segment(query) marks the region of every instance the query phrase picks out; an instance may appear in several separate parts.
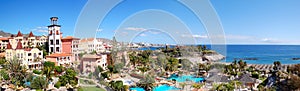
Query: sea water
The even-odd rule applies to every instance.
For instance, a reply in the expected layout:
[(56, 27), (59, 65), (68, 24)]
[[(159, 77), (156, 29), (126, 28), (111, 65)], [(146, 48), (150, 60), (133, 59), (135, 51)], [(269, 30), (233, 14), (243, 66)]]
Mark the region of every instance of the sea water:
[[(300, 45), (226, 45), (227, 50), (226, 55), (226, 60), (222, 60), (222, 62), (230, 62), (234, 61), (235, 58), (238, 59), (252, 58), (256, 58), (258, 60), (243, 60), (245, 61), (249, 64), (273, 64), (274, 61), (279, 61), (283, 64), (295, 64), (300, 63), (300, 60), (293, 60), (293, 58), (300, 58)], [(138, 50), (156, 50), (160, 48), (158, 47), (152, 47), (148, 48), (141, 48)], [(208, 46), (206, 47), (210, 49), (210, 45), (206, 45)]]

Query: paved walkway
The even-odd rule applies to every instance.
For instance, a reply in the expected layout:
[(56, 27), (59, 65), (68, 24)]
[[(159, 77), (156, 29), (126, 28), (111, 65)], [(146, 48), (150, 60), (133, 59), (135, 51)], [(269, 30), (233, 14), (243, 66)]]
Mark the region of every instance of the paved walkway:
[(88, 87), (92, 87), (99, 86), (107, 91), (113, 91), (111, 88), (104, 85), (98, 83), (97, 80), (93, 79), (83, 78), (79, 77), (79, 79), (87, 80), (91, 81), (95, 83), (95, 85), (85, 84), (80, 84), (80, 80), (79, 82), (79, 86)]

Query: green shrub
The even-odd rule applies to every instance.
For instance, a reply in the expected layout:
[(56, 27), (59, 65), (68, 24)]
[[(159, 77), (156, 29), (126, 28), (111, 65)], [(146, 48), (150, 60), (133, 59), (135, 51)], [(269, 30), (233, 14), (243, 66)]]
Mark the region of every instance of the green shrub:
[(41, 74), (42, 72), (38, 70), (33, 70), (33, 73), (37, 74)]
[(259, 74), (257, 73), (252, 73), (252, 77), (258, 79), (259, 78)]
[(7, 72), (5, 70), (1, 70), (0, 73), (0, 74), (4, 80), (9, 80), (9, 76)]
[(54, 87), (59, 88), (61, 86), (61, 82), (58, 81), (54, 86)]
[(63, 67), (61, 66), (55, 66), (55, 71), (60, 74), (61, 73), (63, 72)]

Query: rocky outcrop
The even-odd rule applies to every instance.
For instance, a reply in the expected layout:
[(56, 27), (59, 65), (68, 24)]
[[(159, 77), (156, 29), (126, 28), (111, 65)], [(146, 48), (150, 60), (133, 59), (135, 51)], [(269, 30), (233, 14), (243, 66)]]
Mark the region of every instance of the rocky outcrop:
[(202, 58), (202, 60), (205, 61), (219, 61), (225, 59), (225, 56), (222, 55), (218, 53), (212, 53), (214, 54), (204, 55)]
[(300, 58), (292, 58), (292, 60), (300, 60)]

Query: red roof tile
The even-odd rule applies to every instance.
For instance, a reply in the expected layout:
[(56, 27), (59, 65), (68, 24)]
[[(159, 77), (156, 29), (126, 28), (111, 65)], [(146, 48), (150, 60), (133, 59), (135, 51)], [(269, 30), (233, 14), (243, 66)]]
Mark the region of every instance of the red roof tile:
[(7, 47), (7, 49), (12, 49), (12, 47), (10, 43), (11, 42), (8, 42)]
[(21, 41), (19, 41), (17, 45), (16, 49), (23, 49)]
[(22, 37), (23, 36), (21, 32), (19, 30), (17, 36), (18, 37)]
[(34, 37), (34, 33), (33, 35), (32, 30), (29, 35), (29, 37)]
[(27, 49), (23, 49), (26, 51), (31, 51), (32, 48), (25, 48)]
[(72, 54), (62, 53), (55, 53), (51, 54), (45, 57), (63, 57), (72, 56)]
[(3, 40), (9, 40), (9, 38), (7, 37), (2, 37), (0, 38), (1, 42)]
[(69, 40), (74, 39), (75, 40), (79, 40), (79, 38), (76, 38), (72, 36), (68, 36), (64, 38), (61, 39), (64, 40)]

